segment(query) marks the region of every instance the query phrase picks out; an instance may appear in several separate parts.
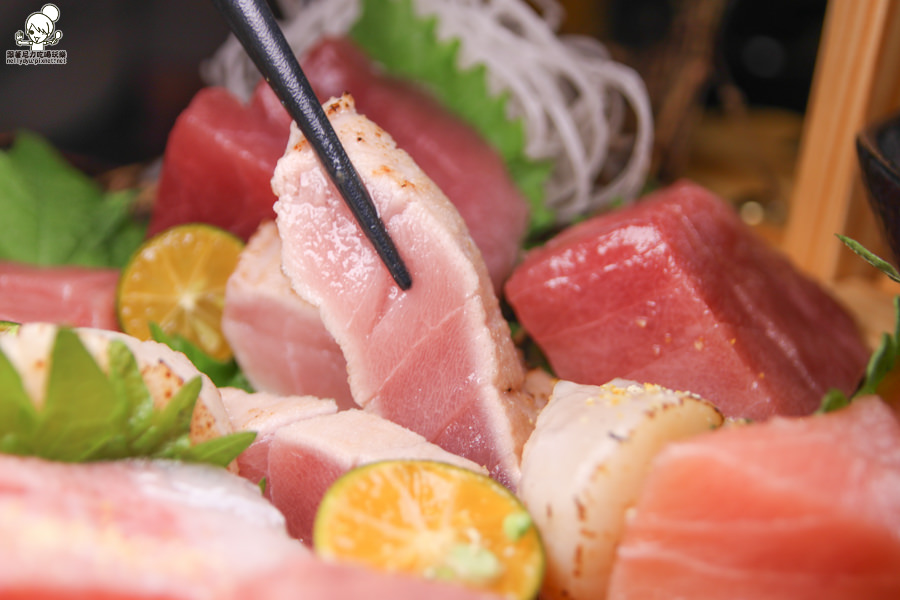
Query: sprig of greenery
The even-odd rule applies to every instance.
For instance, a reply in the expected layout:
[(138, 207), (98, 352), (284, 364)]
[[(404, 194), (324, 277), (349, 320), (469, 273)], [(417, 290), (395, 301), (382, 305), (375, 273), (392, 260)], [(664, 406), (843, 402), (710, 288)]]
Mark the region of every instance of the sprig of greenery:
[(531, 232), (541, 231), (553, 224), (553, 213), (544, 203), (545, 192), (544, 187), (552, 169), (550, 161), (534, 161), (525, 154), (525, 130), (521, 120), (511, 120), (507, 115), (508, 95), (494, 96), (488, 88), (486, 66), (479, 65), (466, 69), (460, 68), (458, 59), (460, 40), (440, 41), (436, 34), (437, 18), (422, 18), (414, 12), (412, 0), (362, 0), (360, 17), (350, 31), (351, 38), (390, 73), (416, 81), (429, 89), (444, 106), (473, 126), (502, 156), (513, 179), (531, 205)]
[(224, 361), (219, 360), (211, 356), (183, 336), (177, 334), (171, 335), (165, 333), (157, 323), (150, 323), (149, 327), (153, 340), (167, 345), (171, 348), (186, 355), (196, 368), (208, 376), (217, 387), (235, 387), (250, 392), (255, 391), (243, 373), (235, 359)]
[[(893, 333), (883, 332), (879, 344), (870, 357), (863, 380), (857, 389), (849, 397), (838, 389), (830, 389), (823, 398), (818, 412), (825, 413), (840, 409), (851, 403), (855, 398), (878, 393), (890, 379), (900, 377), (900, 317), (900, 297), (894, 297), (895, 328)], [(900, 273), (892, 264), (873, 253), (857, 241), (843, 235), (837, 234), (838, 238), (853, 251), (894, 281), (900, 282)]]
[(122, 267), (144, 238), (146, 225), (132, 218), (132, 208), (137, 197), (134, 190), (105, 193), (96, 182), (72, 166), (43, 138), (27, 131), (18, 131), (11, 149), (0, 153), (0, 212), (3, 216), (4, 233), (0, 238), (0, 259), (39, 265), (75, 265), (101, 267)]
[(255, 440), (254, 432), (241, 432), (195, 444), (190, 441), (190, 423), (202, 384), (200, 376), (185, 382), (165, 406), (157, 409), (134, 356), (122, 340), (112, 340), (108, 347), (109, 372), (105, 374), (75, 332), (68, 328), (59, 328), (49, 357), (46, 392), (42, 406), (36, 406), (24, 388), (20, 374), (5, 354), (0, 350), (0, 451), (11, 454), (28, 455), (64, 462), (82, 462), (139, 457), (175, 459), (226, 466)]

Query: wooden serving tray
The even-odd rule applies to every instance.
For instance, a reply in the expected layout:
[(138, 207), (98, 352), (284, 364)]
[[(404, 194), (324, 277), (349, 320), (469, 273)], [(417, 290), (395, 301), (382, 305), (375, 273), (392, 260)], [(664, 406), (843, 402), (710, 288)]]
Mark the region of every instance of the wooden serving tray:
[(900, 110), (900, 3), (893, 0), (829, 0), (803, 132), (786, 224), (781, 239), (782, 247), (799, 267), (831, 288), (855, 315), (871, 344), (875, 344), (883, 331), (894, 330), (893, 297), (900, 294), (900, 285), (889, 280), (850, 251), (835, 237), (836, 233), (848, 235), (886, 259), (890, 255), (868, 203), (868, 198), (860, 174), (855, 144), (857, 134), (868, 126)]

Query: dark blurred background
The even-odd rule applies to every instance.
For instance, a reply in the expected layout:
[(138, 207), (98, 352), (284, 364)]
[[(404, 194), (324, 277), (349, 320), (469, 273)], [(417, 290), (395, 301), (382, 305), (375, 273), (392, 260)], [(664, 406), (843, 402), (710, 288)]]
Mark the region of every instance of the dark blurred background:
[[(116, 165), (150, 160), (162, 153), (169, 128), (201, 84), (197, 67), (226, 39), (226, 28), (209, 1), (202, 0), (56, 0), (61, 14), (56, 27), (65, 34), (56, 48), (67, 50), (68, 64), (31, 66), (0, 65), (0, 134), (24, 128), (39, 131), (65, 150)], [(699, 122), (688, 117), (698, 109), (732, 111), (772, 106), (802, 116), (809, 90), (826, 0), (567, 0), (566, 31), (595, 35), (609, 44), (617, 58), (635, 66), (647, 80), (660, 128), (655, 168), (665, 176), (685, 171), (685, 151)], [(0, 5), (0, 49), (16, 49), (14, 36), (30, 13), (41, 10), (44, 0), (4, 0)]]

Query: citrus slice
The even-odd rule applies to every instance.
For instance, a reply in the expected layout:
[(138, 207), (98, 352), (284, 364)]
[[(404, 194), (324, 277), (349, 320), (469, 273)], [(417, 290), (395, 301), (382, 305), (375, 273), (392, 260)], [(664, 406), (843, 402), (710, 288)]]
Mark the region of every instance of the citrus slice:
[(539, 535), (523, 505), (511, 492), (491, 478), (463, 468), (427, 460), (393, 460), (371, 463), (349, 471), (330, 487), (319, 506), (314, 525), (313, 542), (316, 552), (324, 558), (354, 562), (385, 570), (456, 582), (518, 600), (534, 598), (539, 591), (544, 571), (544, 553)]
[(134, 254), (122, 272), (117, 293), (117, 314), (123, 331), (142, 340), (151, 339), (150, 323), (156, 323), (166, 334), (182, 336), (214, 358), (225, 360), (231, 357), (231, 350), (221, 330), (221, 321), (227, 280), (235, 269), (244, 244), (242, 240), (224, 230), (206, 224), (186, 224), (170, 228), (146, 241)]

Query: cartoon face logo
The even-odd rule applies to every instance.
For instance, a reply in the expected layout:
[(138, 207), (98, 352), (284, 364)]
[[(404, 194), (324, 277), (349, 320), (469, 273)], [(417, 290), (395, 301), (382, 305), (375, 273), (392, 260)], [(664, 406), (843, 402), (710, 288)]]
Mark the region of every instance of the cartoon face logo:
[(25, 31), (20, 30), (15, 33), (16, 44), (22, 46), (30, 45), (32, 51), (41, 51), (47, 46), (57, 44), (62, 37), (62, 32), (55, 29), (55, 22), (60, 18), (60, 10), (55, 4), (45, 4), (40, 11), (29, 15), (25, 23)]

